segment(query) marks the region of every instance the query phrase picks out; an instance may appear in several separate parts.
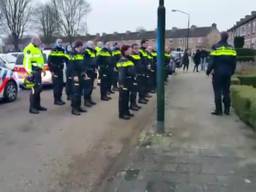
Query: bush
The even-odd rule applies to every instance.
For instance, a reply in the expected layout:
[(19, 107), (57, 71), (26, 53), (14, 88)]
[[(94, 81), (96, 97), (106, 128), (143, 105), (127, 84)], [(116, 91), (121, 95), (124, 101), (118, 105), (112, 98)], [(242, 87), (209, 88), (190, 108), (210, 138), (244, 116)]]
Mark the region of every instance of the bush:
[(252, 86), (256, 87), (256, 74), (250, 74), (248, 75), (238, 75), (237, 77), (239, 80), (241, 85), (245, 85)]
[(235, 48), (243, 48), (245, 41), (244, 37), (235, 37), (234, 42), (234, 44)]
[(256, 128), (256, 89), (250, 86), (243, 86), (235, 85), (231, 87), (231, 89), (232, 105), (237, 114), (240, 118), (243, 121), (254, 128)]
[(256, 51), (256, 50), (252, 49), (243, 48), (239, 48), (235, 50), (237, 51), (237, 61), (255, 61)]
[(233, 78), (232, 76), (231, 83), (233, 85), (240, 85), (241, 83), (238, 77), (234, 76)]

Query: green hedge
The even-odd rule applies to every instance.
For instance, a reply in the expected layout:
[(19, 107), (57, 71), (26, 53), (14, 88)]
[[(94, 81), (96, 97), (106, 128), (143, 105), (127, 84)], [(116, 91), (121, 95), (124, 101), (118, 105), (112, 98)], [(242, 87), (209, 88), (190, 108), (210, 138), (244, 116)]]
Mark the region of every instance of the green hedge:
[(256, 74), (252, 74), (250, 75), (239, 75), (236, 77), (240, 80), (240, 84), (243, 85), (247, 85), (256, 87)]
[(254, 128), (256, 128), (256, 89), (250, 86), (247, 86), (235, 85), (231, 87), (231, 89), (232, 105), (240, 119), (246, 123)]
[(231, 84), (234, 85), (240, 85), (241, 83), (238, 77), (237, 76), (233, 76), (231, 80)]
[(236, 48), (237, 54), (237, 61), (255, 61), (256, 51), (256, 50), (252, 49), (244, 48), (238, 48), (237, 50)]

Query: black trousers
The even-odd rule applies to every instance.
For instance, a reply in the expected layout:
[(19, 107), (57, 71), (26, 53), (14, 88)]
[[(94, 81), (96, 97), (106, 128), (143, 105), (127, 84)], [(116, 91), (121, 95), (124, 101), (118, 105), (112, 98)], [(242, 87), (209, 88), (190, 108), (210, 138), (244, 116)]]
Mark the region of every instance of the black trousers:
[(87, 73), (89, 78), (91, 79), (85, 80), (83, 82), (83, 95), (85, 100), (90, 99), (93, 91), (95, 79), (96, 77), (96, 73), (92, 71), (88, 71)]
[(183, 71), (187, 70), (187, 72), (189, 68), (189, 64), (183, 64)]
[(118, 71), (114, 71), (113, 73), (112, 86), (115, 88), (117, 88), (118, 78)]
[(213, 77), (212, 82), (214, 91), (215, 101), (216, 111), (218, 112), (222, 112), (222, 100), (224, 104), (225, 111), (229, 111), (230, 109), (231, 104), (230, 93), (230, 88), (231, 76), (220, 75), (216, 75), (216, 73)]
[(80, 109), (81, 105), (81, 93), (82, 89), (81, 85), (82, 81), (80, 76), (79, 79), (80, 80), (75, 80), (74, 76), (73, 78), (72, 76), (72, 96), (71, 105), (73, 109), (78, 110)]
[(63, 71), (61, 70), (62, 71), (55, 72), (53, 76), (52, 75), (53, 85), (53, 89), (54, 101), (61, 101), (62, 94), (63, 90), (64, 81), (63, 80)]
[(119, 94), (119, 116), (127, 115), (129, 112), (129, 93), (128, 89), (126, 90), (120, 89)]
[(72, 92), (72, 74), (71, 69), (67, 69), (66, 72), (66, 93), (67, 97), (71, 98)]
[(131, 106), (137, 105), (137, 101), (138, 89), (138, 84), (136, 80), (134, 80), (131, 86), (130, 91), (129, 99), (130, 101), (130, 107), (133, 107)]
[(108, 80), (107, 81), (107, 92), (111, 91), (112, 89), (112, 85), (114, 76), (114, 72), (112, 69), (107, 76)]
[(109, 79), (110, 79), (108, 75), (106, 74), (102, 74), (104, 73), (100, 74), (101, 83), (100, 86), (101, 98), (106, 97), (107, 95), (108, 88), (109, 84)]
[(41, 70), (37, 70), (33, 72), (33, 79), (34, 85), (31, 90), (30, 97), (30, 109), (37, 109), (41, 107), (41, 100), (40, 96), (42, 89), (42, 85)]
[(137, 79), (138, 83), (138, 89), (139, 95), (139, 99), (144, 99), (146, 95), (147, 92), (146, 87), (146, 81), (147, 79), (145, 75), (138, 75)]

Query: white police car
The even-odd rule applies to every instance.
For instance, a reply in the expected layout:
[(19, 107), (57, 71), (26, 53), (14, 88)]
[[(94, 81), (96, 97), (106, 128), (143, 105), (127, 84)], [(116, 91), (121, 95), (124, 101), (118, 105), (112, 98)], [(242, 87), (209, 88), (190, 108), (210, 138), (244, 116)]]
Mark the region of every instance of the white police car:
[(4, 99), (6, 101), (11, 102), (16, 100), (18, 95), (19, 90), (20, 90), (16, 72), (14, 72), (10, 69), (6, 67), (3, 63), (0, 63), (0, 99)]

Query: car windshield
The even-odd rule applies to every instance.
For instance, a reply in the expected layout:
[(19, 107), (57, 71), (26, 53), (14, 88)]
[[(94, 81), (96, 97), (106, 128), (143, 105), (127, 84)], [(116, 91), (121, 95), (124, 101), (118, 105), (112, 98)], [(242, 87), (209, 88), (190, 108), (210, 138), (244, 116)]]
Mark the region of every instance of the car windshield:
[(8, 63), (15, 63), (16, 61), (16, 57), (13, 56), (9, 54), (4, 54), (0, 56)]
[[(17, 56), (16, 65), (23, 65), (23, 61), (24, 55), (22, 54), (20, 54)], [(44, 63), (46, 63), (46, 54), (43, 54), (44, 59)]]

